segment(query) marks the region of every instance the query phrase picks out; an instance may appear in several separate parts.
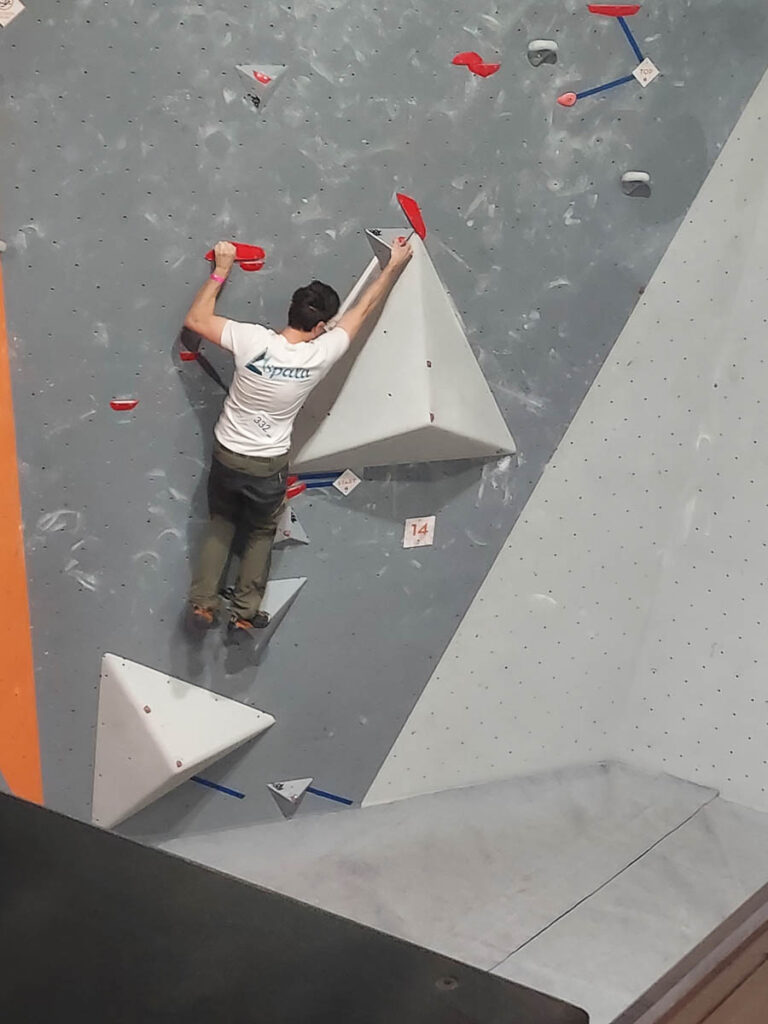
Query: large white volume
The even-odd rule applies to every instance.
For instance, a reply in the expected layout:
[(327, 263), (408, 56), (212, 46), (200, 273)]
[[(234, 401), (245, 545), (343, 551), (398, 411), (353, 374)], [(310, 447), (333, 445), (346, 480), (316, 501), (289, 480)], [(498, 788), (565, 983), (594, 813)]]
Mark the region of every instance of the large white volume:
[(210, 764), (270, 727), (275, 721), (271, 715), (113, 654), (104, 654), (102, 661), (93, 791), (92, 822), (105, 827), (112, 827), (161, 797)]
[[(299, 470), (412, 463), (493, 456), (514, 452), (516, 446), (466, 338), (462, 324), (420, 238), (412, 236), (413, 258), (392, 290), (381, 315), (368, 335), (357, 338), (347, 354), (313, 393), (297, 421), (292, 467)], [(374, 280), (380, 262), (385, 262), (392, 237), (403, 233), (401, 229), (384, 229), (367, 233), (377, 257), (364, 273), (367, 280)]]

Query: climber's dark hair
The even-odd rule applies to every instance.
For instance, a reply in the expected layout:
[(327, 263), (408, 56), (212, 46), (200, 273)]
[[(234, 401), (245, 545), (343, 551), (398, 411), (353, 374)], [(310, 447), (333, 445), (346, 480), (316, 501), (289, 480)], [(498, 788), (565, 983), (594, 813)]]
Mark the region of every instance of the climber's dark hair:
[(340, 304), (339, 296), (333, 288), (315, 279), (307, 286), (298, 289), (293, 295), (288, 315), (288, 322), (290, 327), (302, 331), (311, 331), (320, 323), (332, 319), (338, 311)]

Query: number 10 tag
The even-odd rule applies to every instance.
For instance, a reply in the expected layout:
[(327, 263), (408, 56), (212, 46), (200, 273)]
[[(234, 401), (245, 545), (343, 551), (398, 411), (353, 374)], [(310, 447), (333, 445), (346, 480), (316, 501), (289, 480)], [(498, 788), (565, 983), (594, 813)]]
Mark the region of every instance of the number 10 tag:
[(433, 545), (434, 534), (436, 519), (435, 516), (406, 519), (403, 540), (403, 548), (409, 548)]

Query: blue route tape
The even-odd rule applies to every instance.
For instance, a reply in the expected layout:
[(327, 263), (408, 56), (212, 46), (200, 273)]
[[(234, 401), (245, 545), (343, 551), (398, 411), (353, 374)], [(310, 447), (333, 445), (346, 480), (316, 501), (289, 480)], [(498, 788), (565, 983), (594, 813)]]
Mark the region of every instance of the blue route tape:
[(637, 58), (641, 62), (645, 59), (641, 51), (629, 26), (626, 22), (624, 18), (621, 16), (617, 19), (625, 35)]
[(349, 806), (353, 804), (352, 800), (309, 786), (305, 791), (320, 797), (343, 804)]
[(580, 99), (608, 90), (635, 80), (633, 75), (631, 74), (599, 86), (577, 93), (575, 98)]
[(245, 799), (245, 794), (230, 788), (196, 776), (192, 776), (190, 780), (199, 784), (239, 799)]
[(312, 481), (301, 480), (298, 482), (306, 484), (306, 489), (328, 488), (332, 486), (336, 478), (325, 479), (327, 480), (310, 480)]

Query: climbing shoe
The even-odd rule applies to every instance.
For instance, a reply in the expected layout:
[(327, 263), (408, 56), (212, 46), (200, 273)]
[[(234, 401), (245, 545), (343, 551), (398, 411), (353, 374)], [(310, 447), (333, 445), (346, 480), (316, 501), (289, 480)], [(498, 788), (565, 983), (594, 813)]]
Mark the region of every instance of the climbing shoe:
[(189, 621), (195, 628), (202, 629), (209, 629), (216, 625), (217, 621), (217, 615), (213, 610), (192, 603), (189, 607)]
[(244, 618), (233, 613), (229, 619), (228, 628), (230, 632), (239, 631), (247, 631), (264, 628), (269, 624), (270, 618), (268, 613), (260, 610), (251, 618)]

